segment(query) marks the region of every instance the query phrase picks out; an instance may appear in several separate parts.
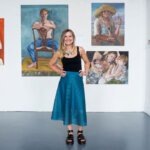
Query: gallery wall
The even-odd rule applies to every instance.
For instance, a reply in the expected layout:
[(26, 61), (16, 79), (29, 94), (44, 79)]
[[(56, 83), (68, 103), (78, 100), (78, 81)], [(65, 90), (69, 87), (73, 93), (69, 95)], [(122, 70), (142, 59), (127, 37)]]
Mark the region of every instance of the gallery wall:
[[(98, 111), (99, 112), (117, 112), (140, 111), (144, 111), (145, 97), (145, 82), (145, 74), (146, 35), (145, 37), (146, 31), (146, 1), (140, 0), (107, 0), (108, 3), (125, 3), (125, 46), (91, 46), (91, 3), (101, 2), (106, 3), (106, 0), (58, 0), (12, 0), (14, 1), (8, 0), (4, 1), (0, 0), (0, 18), (5, 18), (5, 65), (0, 67), (0, 111), (51, 111), (54, 101), (55, 94), (59, 80), (59, 77), (45, 76), (47, 77), (23, 77), (21, 71), (21, 5), (59, 5), (64, 4), (68, 5), (69, 27), (75, 32), (76, 38), (76, 45), (83, 46), (86, 51), (129, 51), (129, 77), (128, 84), (124, 85), (85, 85), (87, 111), (92, 112)], [(85, 83), (85, 77), (84, 80)]]
[(150, 84), (149, 86), (150, 78), (150, 69), (149, 65), (150, 53), (150, 27), (149, 29), (150, 25), (150, 21), (149, 18), (150, 8), (149, 10), (150, 6), (150, 1), (148, 0), (147, 0), (147, 4), (146, 11), (147, 12), (146, 15), (146, 21), (147, 25), (146, 27), (147, 31), (146, 36), (147, 40), (146, 47), (146, 83), (145, 87), (146, 85), (146, 89), (145, 93), (146, 95), (145, 108), (145, 112), (150, 115)]

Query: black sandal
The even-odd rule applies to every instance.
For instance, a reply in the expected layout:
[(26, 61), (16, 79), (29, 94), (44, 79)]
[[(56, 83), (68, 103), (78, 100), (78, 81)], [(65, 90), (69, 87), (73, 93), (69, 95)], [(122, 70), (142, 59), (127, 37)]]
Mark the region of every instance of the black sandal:
[[(74, 136), (71, 134), (69, 134), (71, 132), (73, 132), (73, 130), (68, 130), (68, 136), (67, 135), (66, 142), (68, 144), (74, 144)], [(69, 140), (71, 141), (68, 141)]]
[[(79, 145), (80, 144), (85, 144), (86, 142), (86, 140), (83, 134), (83, 130), (80, 131), (78, 130), (77, 134), (80, 133), (77, 137)], [(84, 140), (84, 141), (83, 142), (83, 140)]]

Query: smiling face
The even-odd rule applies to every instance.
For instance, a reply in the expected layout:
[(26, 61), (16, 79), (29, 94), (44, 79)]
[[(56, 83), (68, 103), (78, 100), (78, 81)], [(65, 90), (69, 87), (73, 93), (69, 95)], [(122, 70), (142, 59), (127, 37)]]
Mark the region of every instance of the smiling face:
[(110, 63), (111, 63), (115, 60), (116, 56), (115, 54), (111, 53), (108, 55), (107, 62)]
[(40, 15), (42, 20), (46, 20), (48, 16), (48, 12), (44, 10), (43, 10)]
[(107, 18), (109, 17), (111, 13), (108, 11), (106, 10), (102, 12), (102, 17)]
[(69, 31), (70, 32), (66, 32), (66, 34), (64, 36), (64, 44), (67, 45), (72, 45), (74, 41), (74, 39), (73, 34)]

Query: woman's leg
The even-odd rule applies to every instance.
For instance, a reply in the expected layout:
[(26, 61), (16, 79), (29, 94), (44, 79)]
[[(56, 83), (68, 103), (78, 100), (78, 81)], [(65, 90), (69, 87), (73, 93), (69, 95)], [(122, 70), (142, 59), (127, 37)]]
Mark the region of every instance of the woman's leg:
[(67, 128), (68, 130), (72, 130), (72, 124), (71, 124), (67, 126)]
[(81, 131), (82, 131), (83, 127), (82, 126), (78, 126), (78, 130)]
[[(68, 131), (69, 130), (74, 130), (72, 128), (72, 124), (71, 124), (67, 126)], [(73, 135), (73, 132), (70, 132), (67, 134), (72, 135)], [(68, 142), (72, 142), (72, 140), (70, 139), (71, 140), (67, 139)]]
[[(78, 126), (78, 131), (83, 131), (83, 127), (82, 126)], [(81, 142), (85, 142), (86, 141), (84, 137), (82, 140), (81, 138)], [(78, 135), (83, 134), (79, 132)]]

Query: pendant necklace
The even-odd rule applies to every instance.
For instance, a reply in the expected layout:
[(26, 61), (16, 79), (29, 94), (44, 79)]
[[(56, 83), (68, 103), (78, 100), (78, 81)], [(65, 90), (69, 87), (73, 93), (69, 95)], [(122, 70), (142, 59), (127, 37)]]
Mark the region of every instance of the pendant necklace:
[(72, 52), (65, 52), (65, 55), (70, 56), (68, 55), (72, 55)]
[(68, 55), (72, 55), (73, 47), (72, 50), (68, 52), (65, 52), (65, 55), (70, 56)]

